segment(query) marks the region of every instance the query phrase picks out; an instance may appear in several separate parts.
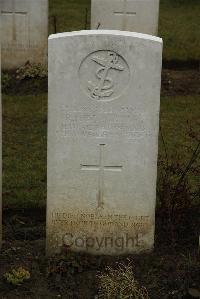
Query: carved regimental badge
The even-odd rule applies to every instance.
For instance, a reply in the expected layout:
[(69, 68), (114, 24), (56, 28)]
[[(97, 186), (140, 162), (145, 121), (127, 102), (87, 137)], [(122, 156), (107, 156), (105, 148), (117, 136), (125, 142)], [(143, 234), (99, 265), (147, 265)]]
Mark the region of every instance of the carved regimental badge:
[(85, 58), (81, 64), (79, 71), (79, 77), (81, 82), (81, 86), (89, 97), (95, 100), (100, 101), (110, 101), (115, 99), (122, 95), (122, 94), (127, 87), (129, 82), (130, 74), (128, 65), (123, 57), (113, 51), (106, 50), (103, 50), (92, 53)]

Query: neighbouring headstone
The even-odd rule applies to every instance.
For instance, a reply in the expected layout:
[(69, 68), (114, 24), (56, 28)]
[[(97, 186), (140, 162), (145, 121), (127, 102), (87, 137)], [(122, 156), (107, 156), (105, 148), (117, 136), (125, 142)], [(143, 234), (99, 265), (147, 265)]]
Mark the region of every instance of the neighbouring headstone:
[(47, 60), (47, 52), (48, 30), (48, 0), (0, 0), (2, 28), (1, 32), (2, 40), (2, 69), (14, 69), (24, 64), (28, 61), (31, 63), (38, 63), (45, 64)]
[(159, 0), (92, 0), (91, 13), (91, 29), (109, 29), (131, 31), (137, 32), (154, 35), (157, 35), (158, 29), (159, 7)]
[(161, 72), (162, 40), (156, 37), (129, 32), (100, 30), (57, 34), (49, 37), (49, 68), (48, 145), (47, 253), (50, 254), (59, 253), (61, 249), (86, 252), (94, 254), (116, 254), (135, 253), (152, 249), (154, 242), (154, 220), (156, 193), (157, 154), (158, 144), (160, 91)]

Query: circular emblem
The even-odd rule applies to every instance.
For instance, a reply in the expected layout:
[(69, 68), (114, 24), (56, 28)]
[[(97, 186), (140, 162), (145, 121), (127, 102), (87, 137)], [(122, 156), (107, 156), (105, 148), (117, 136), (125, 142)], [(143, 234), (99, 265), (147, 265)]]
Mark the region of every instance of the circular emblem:
[(128, 65), (124, 58), (115, 52), (108, 50), (99, 50), (88, 55), (82, 62), (79, 69), (79, 77), (81, 84), (81, 86), (85, 93), (92, 99), (99, 101), (111, 101), (120, 97), (127, 87), (129, 83), (130, 77), (130, 73)]

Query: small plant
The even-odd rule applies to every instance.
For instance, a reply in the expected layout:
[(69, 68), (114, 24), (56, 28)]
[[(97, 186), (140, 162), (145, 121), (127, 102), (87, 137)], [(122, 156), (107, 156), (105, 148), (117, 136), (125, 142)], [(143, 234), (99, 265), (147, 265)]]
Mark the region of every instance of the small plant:
[(3, 91), (8, 88), (9, 88), (11, 80), (11, 75), (8, 73), (2, 72), (2, 77), (1, 79), (2, 83), (1, 81), (2, 85), (2, 91)]
[(137, 281), (134, 276), (133, 268), (130, 263), (128, 265), (120, 264), (117, 265), (119, 266), (115, 269), (108, 267), (106, 268), (106, 272), (98, 276), (99, 280), (99, 292), (97, 297), (95, 298), (102, 299), (149, 299), (148, 293), (145, 287), (141, 287)]
[(7, 282), (15, 286), (19, 285), (25, 281), (26, 280), (30, 279), (30, 272), (21, 267), (20, 267), (16, 269), (12, 269), (10, 272), (6, 272), (4, 275), (4, 279), (5, 278)]
[(41, 64), (37, 64), (28, 62), (26, 64), (18, 69), (17, 68), (16, 75), (16, 79), (20, 81), (26, 79), (28, 79), (39, 78), (39, 79), (47, 77), (47, 72), (48, 74), (47, 67)]

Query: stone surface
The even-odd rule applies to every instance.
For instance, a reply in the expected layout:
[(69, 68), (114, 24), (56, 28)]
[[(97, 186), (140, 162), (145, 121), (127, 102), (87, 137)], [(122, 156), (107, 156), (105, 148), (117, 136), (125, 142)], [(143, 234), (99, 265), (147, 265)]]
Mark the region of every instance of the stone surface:
[(152, 36), (128, 32), (96, 30), (67, 33), (54, 35), (49, 38), (49, 73), (48, 136), (48, 189), (47, 212), (47, 253), (52, 254), (58, 252), (63, 248), (67, 250), (82, 251), (94, 254), (121, 254), (145, 251), (153, 249), (154, 239), (154, 219), (156, 192), (157, 155), (158, 141), (162, 40)]
[(45, 63), (47, 59), (47, 50), (48, 28), (48, 0), (0, 0), (2, 28), (1, 34), (2, 38), (2, 69), (9, 69), (16, 68), (24, 64), (28, 61), (36, 63)]
[(96, 0), (92, 0), (91, 15), (91, 29), (107, 29), (122, 30), (131, 31), (153, 35), (157, 35), (158, 28), (159, 8), (159, 0)]

